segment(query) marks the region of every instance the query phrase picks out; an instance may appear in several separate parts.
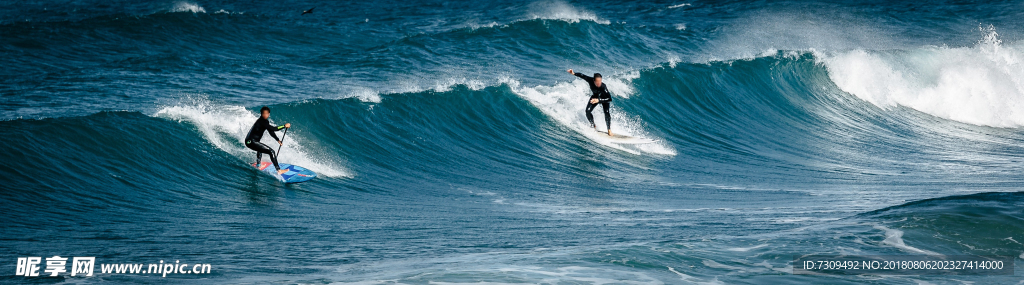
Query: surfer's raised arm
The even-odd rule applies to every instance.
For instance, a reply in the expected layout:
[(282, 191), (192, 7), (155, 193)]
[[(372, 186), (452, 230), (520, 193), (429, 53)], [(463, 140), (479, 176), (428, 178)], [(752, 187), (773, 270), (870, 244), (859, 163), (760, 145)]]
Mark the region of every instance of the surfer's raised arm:
[(573, 69), (569, 69), (568, 72), (582, 79), (583, 79), (589, 83), (593, 83), (594, 79), (594, 78), (591, 77), (583, 74), (574, 72)]

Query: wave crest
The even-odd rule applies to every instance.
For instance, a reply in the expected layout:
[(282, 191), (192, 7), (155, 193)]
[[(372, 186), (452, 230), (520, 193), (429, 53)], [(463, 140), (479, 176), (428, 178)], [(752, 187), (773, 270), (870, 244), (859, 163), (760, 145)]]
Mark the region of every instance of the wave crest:
[(591, 12), (577, 8), (570, 4), (560, 1), (556, 1), (554, 2), (546, 2), (535, 4), (534, 12), (530, 15), (530, 19), (560, 20), (572, 23), (577, 23), (582, 20), (586, 20), (601, 24), (610, 24), (610, 21), (601, 19)]
[(877, 51), (855, 50), (836, 54), (819, 60), (827, 69), (830, 79), (842, 90), (880, 107), (887, 108), (898, 106), (908, 107), (934, 116), (971, 124), (998, 127), (1009, 127), (1024, 126), (1024, 111), (1019, 107), (1024, 105), (1024, 45), (1003, 46), (992, 26), (980, 28), (986, 35), (973, 47), (950, 48), (946, 47), (927, 47), (906, 51)]
[(173, 6), (169, 11), (172, 12), (181, 12), (202, 13), (206, 13), (205, 9), (199, 5), (195, 3), (180, 1), (182, 2), (176, 2)]

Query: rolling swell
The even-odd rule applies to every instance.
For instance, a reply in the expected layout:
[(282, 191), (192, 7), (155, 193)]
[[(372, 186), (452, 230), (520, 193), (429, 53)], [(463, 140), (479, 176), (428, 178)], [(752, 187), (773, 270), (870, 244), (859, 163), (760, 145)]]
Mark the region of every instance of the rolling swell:
[(1024, 250), (1024, 245), (1015, 239), (1024, 235), (1024, 229), (1020, 225), (1024, 217), (1020, 210), (1024, 203), (1024, 192), (999, 192), (949, 196), (922, 200), (877, 210), (857, 215), (858, 218), (881, 222), (890, 228), (897, 229), (903, 232), (902, 237), (905, 241), (919, 245), (927, 250), (939, 252), (954, 252), (960, 254), (985, 255), (1020, 255)]
[[(272, 13), (217, 11), (190, 4), (188, 9), (171, 7), (152, 13), (129, 11), (74, 20), (11, 23), (0, 25), (0, 35), (10, 40), (0, 44), (0, 53), (4, 54), (8, 83), (3, 91), (24, 93), (28, 96), (11, 97), (5, 106), (5, 119), (88, 115), (102, 110), (138, 110), (149, 114), (186, 96), (212, 94), (225, 103), (241, 105), (278, 103), (311, 98), (333, 99), (355, 97), (374, 102), (378, 94), (407, 93), (445, 89), (457, 84), (493, 86), (510, 77), (527, 84), (546, 84), (563, 75), (545, 66), (511, 63), (547, 60), (550, 65), (574, 65), (580, 62), (594, 63), (580, 68), (613, 70), (663, 61), (673, 55), (670, 48), (691, 45), (675, 37), (679, 31), (655, 27), (638, 27), (611, 22), (571, 7), (551, 7), (500, 17), (490, 24), (455, 24), (436, 27), (393, 27), (394, 23), (358, 22), (353, 19), (339, 19), (325, 23), (297, 21)], [(56, 96), (72, 106), (49, 105), (44, 99)]]
[[(2, 191), (5, 200), (20, 206), (9, 208), (11, 215), (4, 215), (4, 222), (34, 228), (40, 225), (29, 222), (39, 216), (50, 223), (76, 223), (59, 218), (70, 213), (87, 213), (91, 215), (108, 210), (146, 212), (161, 201), (190, 201), (207, 197), (214, 193), (196, 188), (219, 189), (234, 184), (233, 180), (245, 176), (246, 170), (238, 164), (232, 164), (229, 156), (196, 138), (192, 130), (175, 122), (149, 117), (136, 112), (104, 112), (82, 117), (38, 120), (3, 121), (3, 134), (7, 157), (20, 163), (4, 165), (0, 170), (7, 177), (18, 177), (7, 181), (5, 188), (18, 190)], [(215, 171), (220, 175), (208, 175)]]
[[(373, 39), (329, 27), (307, 32), (307, 23), (282, 22), (277, 18), (256, 13), (217, 11), (205, 12), (202, 6), (175, 8), (150, 13), (101, 15), (78, 20), (31, 22), (17, 22), (0, 25), (0, 52), (4, 57), (5, 68), (0, 73), (8, 84), (0, 87), (9, 103), (3, 105), (5, 119), (24, 117), (32, 118), (86, 115), (105, 110), (135, 110), (154, 113), (152, 102), (162, 105), (174, 103), (183, 97), (199, 94), (217, 94), (227, 101), (264, 102), (278, 102), (281, 94), (291, 93), (310, 81), (325, 80), (308, 66), (324, 61), (321, 57), (328, 51), (347, 58), (374, 43), (361, 43), (357, 39)], [(337, 94), (338, 88), (329, 86), (316, 91)], [(332, 45), (328, 50), (313, 43)], [(62, 100), (66, 104), (54, 104), (52, 100)], [(8, 96), (12, 92), (18, 92), (23, 96)]]
[[(288, 147), (295, 150), (292, 162), (311, 166), (315, 170), (336, 177), (381, 173), (412, 180), (429, 179), (452, 169), (476, 169), (483, 172), (463, 174), (469, 177), (488, 177), (507, 172), (524, 174), (557, 165), (551, 172), (541, 172), (540, 177), (589, 176), (586, 170), (562, 161), (568, 157), (599, 157), (584, 160), (630, 173), (665, 166), (664, 171), (787, 181), (789, 176), (814, 177), (822, 182), (831, 180), (890, 183), (894, 176), (918, 183), (948, 178), (950, 167), (968, 169), (1001, 167), (977, 156), (1016, 157), (1016, 133), (942, 120), (909, 108), (886, 110), (847, 94), (831, 83), (827, 68), (812, 53), (780, 52), (774, 55), (746, 60), (700, 64), (665, 64), (633, 73), (608, 75), (608, 82), (617, 98), (613, 108), (613, 125), (617, 131), (656, 139), (660, 143), (642, 148), (609, 144), (590, 132), (582, 113), (585, 87), (579, 80), (552, 85), (528, 86), (512, 79), (493, 87), (457, 84), (447, 90), (389, 94), (376, 103), (352, 99), (316, 99), (273, 106), (275, 121), (297, 124)], [(164, 107), (153, 116), (185, 123), (185, 127), (199, 131), (183, 137), (205, 139), (221, 151), (248, 162), (250, 154), (239, 142), (255, 117), (252, 109), (203, 101), (193, 104)], [(959, 159), (949, 146), (967, 147), (972, 159)], [(981, 181), (964, 175), (964, 181)], [(637, 153), (649, 158), (637, 160)]]
[[(1017, 144), (1021, 138), (1015, 132), (970, 125), (936, 118), (929, 114), (908, 108), (883, 109), (852, 96), (835, 85), (826, 65), (821, 63), (823, 55), (794, 52), (779, 52), (772, 55), (746, 60), (692, 64), (666, 65), (643, 72), (633, 83), (639, 96), (622, 106), (625, 112), (639, 114), (650, 128), (661, 131), (681, 155), (702, 163), (717, 162), (714, 168), (722, 174), (781, 177), (792, 175), (809, 176), (832, 180), (892, 182), (895, 177), (919, 182), (946, 180), (949, 168), (970, 169), (973, 176), (982, 168), (992, 172), (1009, 171), (1013, 166), (999, 163), (1000, 158), (1019, 156)], [(736, 165), (754, 166), (763, 173), (741, 167), (731, 172)], [(966, 158), (967, 153), (988, 157)], [(978, 181), (965, 176), (963, 181)], [(689, 167), (686, 171), (700, 171)]]

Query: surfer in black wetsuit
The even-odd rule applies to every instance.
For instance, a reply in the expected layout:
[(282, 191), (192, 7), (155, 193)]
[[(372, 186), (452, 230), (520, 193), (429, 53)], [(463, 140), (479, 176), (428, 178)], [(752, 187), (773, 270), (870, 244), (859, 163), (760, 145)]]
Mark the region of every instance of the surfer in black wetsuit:
[(592, 78), (581, 73), (574, 73), (572, 69), (569, 69), (568, 72), (587, 81), (592, 92), (592, 94), (586, 108), (586, 116), (592, 126), (596, 131), (596, 126), (593, 119), (592, 110), (600, 103), (602, 106), (607, 127), (607, 133), (610, 137), (612, 135), (611, 128), (611, 121), (609, 109), (612, 99), (606, 85), (602, 84), (602, 77), (600, 73), (595, 73)]
[(287, 123), (283, 126), (274, 126), (269, 123), (270, 110), (267, 106), (263, 106), (260, 111), (261, 115), (253, 125), (245, 139), (245, 146), (257, 152), (257, 165), (261, 162), (263, 153), (269, 154), (272, 161), (279, 174), (287, 173), (287, 170), (281, 170), (275, 153), (270, 147), (260, 142), (261, 139), (265, 131), (281, 145), (283, 144), (280, 139), (276, 136), (275, 131), (287, 128), (290, 128), (290, 123)]

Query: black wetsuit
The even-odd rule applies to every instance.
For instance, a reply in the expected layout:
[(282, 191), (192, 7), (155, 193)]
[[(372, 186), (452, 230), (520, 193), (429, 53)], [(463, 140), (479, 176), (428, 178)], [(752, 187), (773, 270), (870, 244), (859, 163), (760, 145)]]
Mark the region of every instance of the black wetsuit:
[(607, 84), (603, 83), (600, 87), (596, 86), (594, 82), (595, 78), (579, 73), (574, 73), (574, 75), (583, 79), (589, 83), (589, 86), (593, 94), (589, 99), (599, 99), (598, 103), (592, 103), (588, 100), (586, 111), (586, 116), (593, 128), (595, 126), (592, 111), (596, 106), (597, 104), (601, 104), (604, 112), (604, 116), (608, 130), (610, 130), (611, 120), (609, 109), (612, 99), (610, 93), (607, 88)]
[(277, 142), (281, 140), (276, 136), (275, 131), (283, 129), (285, 126), (274, 126), (270, 124), (269, 120), (260, 117), (254, 124), (245, 139), (245, 146), (257, 152), (257, 164), (261, 162), (263, 153), (268, 153), (276, 169), (280, 171), (280, 168), (274, 151), (268, 146), (260, 142), (265, 131), (269, 133)]

